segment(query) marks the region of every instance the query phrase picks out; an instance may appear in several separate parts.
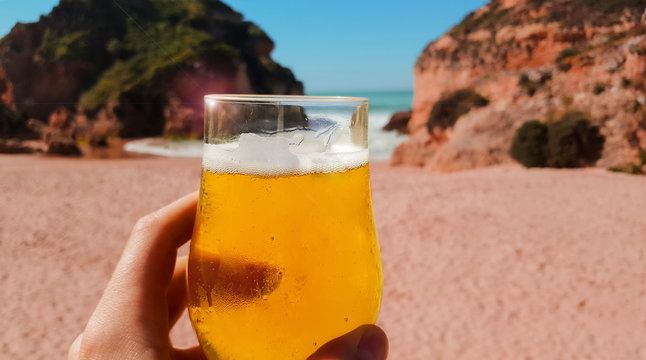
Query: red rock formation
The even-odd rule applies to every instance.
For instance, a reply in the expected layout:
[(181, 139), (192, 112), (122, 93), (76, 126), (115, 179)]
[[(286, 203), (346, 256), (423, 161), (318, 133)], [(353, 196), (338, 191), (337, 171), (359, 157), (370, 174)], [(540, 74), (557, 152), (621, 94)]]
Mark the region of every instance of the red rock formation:
[[(392, 164), (419, 164), (438, 171), (450, 171), (511, 162), (508, 152), (514, 132), (523, 122), (533, 119), (549, 120), (568, 110), (579, 110), (588, 114), (593, 124), (599, 125), (606, 140), (606, 146), (597, 166), (612, 167), (635, 162), (641, 146), (625, 140), (639, 129), (639, 122), (646, 113), (645, 73), (646, 63), (646, 27), (641, 20), (646, 1), (615, 0), (611, 7), (607, 1), (577, 0), (495, 0), (468, 16), (451, 30), (427, 46), (419, 57), (414, 68), (415, 88), (412, 117), (409, 123), (411, 138), (396, 150), (391, 160)], [(433, 106), (443, 95), (462, 88), (473, 88), (491, 100), (490, 106), (473, 110), (459, 118), (454, 127), (445, 131), (441, 136), (430, 136), (425, 127)]]
[[(0, 39), (0, 138), (26, 138), (35, 134), (28, 134), (27, 119), (34, 118), (46, 123), (52, 112), (60, 112), (59, 106), (64, 106), (70, 114), (80, 110), (76, 117), (85, 116), (85, 132), (97, 128), (99, 135), (115, 130), (113, 124), (105, 124), (95, 127), (90, 123), (100, 121), (101, 114), (113, 114), (120, 124), (117, 128), (121, 137), (159, 136), (166, 130), (173, 134), (187, 129), (182, 135), (200, 135), (203, 96), (208, 93), (303, 94), (303, 84), (295, 78), (291, 71), (270, 59), (275, 43), (258, 27), (220, 1), (198, 0), (189, 3), (154, 0), (130, 0), (117, 7), (108, 0), (61, 0), (51, 13), (43, 16), (36, 23), (16, 24), (9, 34)], [(138, 26), (132, 24), (129, 18), (137, 18)]]
[(389, 121), (383, 128), (384, 131), (391, 131), (395, 130), (399, 134), (408, 134), (408, 124), (410, 120), (412, 113), (411, 109), (410, 111), (399, 111), (392, 115)]

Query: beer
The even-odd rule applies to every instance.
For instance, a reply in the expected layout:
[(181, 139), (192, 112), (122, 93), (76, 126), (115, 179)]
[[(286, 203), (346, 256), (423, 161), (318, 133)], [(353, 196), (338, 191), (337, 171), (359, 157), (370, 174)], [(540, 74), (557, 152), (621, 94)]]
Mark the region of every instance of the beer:
[(209, 359), (281, 359), (305, 359), (325, 343), (362, 325), (376, 322), (383, 288), (379, 248), (376, 238), (370, 194), (367, 150), (347, 151), (327, 156), (299, 155), (266, 164), (226, 159), (219, 146), (207, 144), (205, 150), (198, 209), (188, 263), (189, 314), (201, 345)]

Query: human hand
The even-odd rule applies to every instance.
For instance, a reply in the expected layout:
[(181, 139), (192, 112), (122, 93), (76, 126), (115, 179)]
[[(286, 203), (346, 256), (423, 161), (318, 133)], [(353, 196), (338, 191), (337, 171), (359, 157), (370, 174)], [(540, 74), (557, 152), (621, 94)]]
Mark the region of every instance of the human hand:
[[(169, 331), (186, 308), (186, 258), (177, 258), (177, 248), (189, 240), (192, 232), (197, 202), (197, 192), (184, 197), (169, 205), (140, 219), (135, 226), (112, 276), (106, 287), (102, 296), (85, 329), (70, 346), (68, 360), (113, 359), (165, 359), (206, 359), (199, 346), (186, 349), (175, 349), (170, 342)], [(365, 325), (324, 345), (307, 360), (343, 360), (347, 359), (380, 360), (387, 358), (388, 343), (385, 333), (375, 325)]]

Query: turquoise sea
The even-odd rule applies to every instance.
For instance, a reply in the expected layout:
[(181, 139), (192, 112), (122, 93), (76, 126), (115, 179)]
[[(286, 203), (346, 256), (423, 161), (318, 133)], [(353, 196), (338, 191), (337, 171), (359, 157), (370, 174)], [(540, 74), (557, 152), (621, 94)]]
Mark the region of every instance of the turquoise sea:
[(308, 95), (331, 96), (343, 96), (364, 97), (370, 99), (370, 110), (392, 112), (401, 110), (410, 109), (413, 97), (413, 90), (390, 90), (388, 91), (348, 91), (326, 92), (316, 92), (308, 93)]
[[(370, 159), (380, 161), (387, 161), (397, 145), (405, 140), (408, 136), (401, 136), (393, 132), (383, 132), (382, 128), (396, 111), (407, 110), (411, 108), (413, 94), (413, 90), (403, 90), (399, 91), (345, 91), (311, 92), (307, 95), (332, 96), (341, 96), (364, 97), (369, 99), (369, 143)], [(174, 142), (157, 139), (143, 139), (127, 143), (125, 147), (127, 151), (173, 157), (202, 157), (202, 143), (198, 141), (188, 141)]]

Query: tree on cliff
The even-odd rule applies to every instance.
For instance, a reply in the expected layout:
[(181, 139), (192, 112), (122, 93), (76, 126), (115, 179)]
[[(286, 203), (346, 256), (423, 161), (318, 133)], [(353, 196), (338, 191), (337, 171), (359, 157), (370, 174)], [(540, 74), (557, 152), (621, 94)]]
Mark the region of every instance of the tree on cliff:
[(270, 56), (274, 43), (261, 29), (218, 0), (61, 0), (51, 13), (30, 24), (16, 24), (10, 33), (0, 40), (0, 92), (3, 99), (12, 99), (19, 113), (44, 121), (57, 106), (63, 105), (74, 111), (78, 108), (91, 117), (107, 107), (122, 122), (121, 135), (126, 137), (160, 135), (164, 130), (167, 115), (175, 112), (165, 110), (171, 100), (190, 110), (195, 122), (199, 122), (203, 95), (207, 93), (232, 93), (303, 94), (303, 86), (290, 71), (272, 60)]

